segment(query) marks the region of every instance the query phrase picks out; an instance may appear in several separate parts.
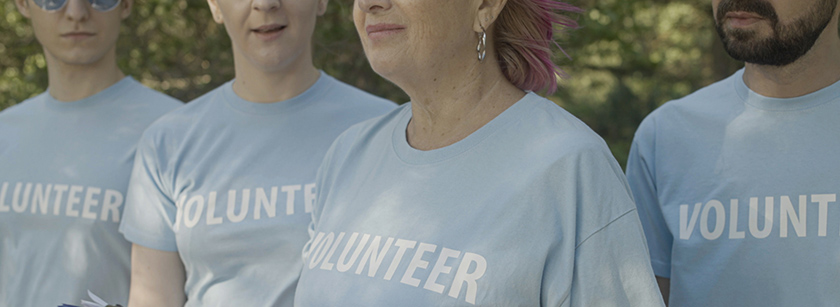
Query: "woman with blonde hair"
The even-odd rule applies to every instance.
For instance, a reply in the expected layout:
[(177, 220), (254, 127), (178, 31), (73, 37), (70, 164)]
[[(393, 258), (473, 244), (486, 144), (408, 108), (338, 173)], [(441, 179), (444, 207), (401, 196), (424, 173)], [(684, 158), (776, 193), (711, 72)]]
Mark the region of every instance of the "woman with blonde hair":
[(553, 0), (355, 0), (354, 20), (373, 70), (401, 87), (411, 98), (411, 102), (384, 116), (352, 127), (336, 140), (323, 162), (317, 178), (319, 188), (295, 302), (301, 306), (440, 306), (444, 305), (529, 306), (662, 306), (652, 272), (637, 213), (621, 170), (602, 139), (564, 109), (532, 92), (543, 89), (554, 91), (559, 70), (550, 57), (556, 27), (575, 28), (576, 23), (558, 12), (578, 12), (575, 7)]
[(317, 169), (332, 141), (352, 124), (386, 113), (396, 107), (393, 103), (363, 92), (339, 81), (316, 69), (312, 61), (312, 37), (317, 18), (326, 12), (328, 0), (207, 0), (215, 21), (224, 25), (233, 45), (235, 79), (161, 118), (146, 130), (139, 144), (120, 231), (133, 243), (129, 307), (198, 306), (291, 306), (302, 263), (300, 252), (308, 239), (307, 230), (316, 187), (314, 180)]

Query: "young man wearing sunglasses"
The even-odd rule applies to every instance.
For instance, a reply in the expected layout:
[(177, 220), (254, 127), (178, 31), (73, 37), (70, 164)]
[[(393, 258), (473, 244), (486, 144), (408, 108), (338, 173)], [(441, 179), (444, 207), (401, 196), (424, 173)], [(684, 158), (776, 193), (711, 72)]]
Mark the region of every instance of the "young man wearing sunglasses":
[(31, 21), (34, 34), (42, 46), (47, 64), (49, 86), (48, 91), (0, 112), (0, 306), (57, 306), (65, 303), (78, 304), (89, 290), (102, 296), (106, 301), (125, 304), (128, 298), (130, 263), (130, 244), (117, 232), (136, 145), (144, 128), (161, 115), (181, 104), (175, 100), (147, 88), (123, 74), (117, 66), (115, 48), (121, 21), (129, 16), (133, 0), (14, 0), (19, 12)]

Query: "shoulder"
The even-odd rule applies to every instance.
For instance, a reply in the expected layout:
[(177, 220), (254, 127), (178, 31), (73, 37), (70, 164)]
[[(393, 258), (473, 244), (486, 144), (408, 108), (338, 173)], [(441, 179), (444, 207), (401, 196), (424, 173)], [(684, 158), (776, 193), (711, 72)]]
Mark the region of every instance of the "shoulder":
[(343, 132), (335, 139), (327, 153), (321, 168), (335, 168), (342, 164), (352, 155), (358, 155), (371, 150), (375, 151), (384, 146), (390, 146), (392, 134), (398, 123), (404, 116), (410, 116), (410, 103), (406, 103), (380, 116), (369, 119), (358, 123), (351, 126)]
[(39, 101), (43, 100), (48, 94), (47, 91), (37, 95), (17, 104), (11, 106), (1, 111), (0, 112), (0, 122), (5, 122), (10, 121), (16, 118), (25, 117), (32, 112), (36, 112), (35, 108)]
[(158, 130), (162, 131), (183, 129), (183, 128), (194, 125), (202, 121), (203, 117), (207, 113), (214, 111), (213, 105), (215, 100), (219, 99), (222, 94), (222, 87), (229, 85), (226, 83), (185, 104), (182, 104), (173, 110), (162, 116), (150, 126), (149, 130)]
[(743, 69), (726, 78), (696, 91), (682, 98), (667, 102), (652, 112), (642, 121), (639, 130), (656, 130), (658, 125), (665, 124), (693, 123), (699, 120), (710, 121), (730, 113), (733, 108), (743, 107), (743, 100), (739, 95), (736, 89), (742, 81)]
[[(527, 103), (526, 107), (520, 108), (517, 120), (513, 129), (507, 129), (505, 133), (510, 134), (507, 139), (517, 139), (521, 142), (528, 142), (532, 144), (522, 147), (523, 154), (528, 155), (538, 154), (547, 156), (548, 161), (569, 155), (578, 155), (583, 152), (596, 151), (602, 151), (609, 152), (606, 144), (603, 139), (586, 124), (551, 100), (530, 93), (518, 103)], [(541, 150), (532, 150), (535, 148), (541, 148)]]
[(536, 194), (542, 195), (543, 202), (534, 202), (534, 205), (542, 205), (543, 214), (553, 214), (560, 220), (565, 216), (576, 216), (578, 225), (575, 226), (576, 240), (580, 242), (605, 225), (635, 208), (623, 172), (606, 143), (601, 137), (580, 120), (553, 102), (534, 94), (530, 94), (529, 108), (523, 108), (515, 125), (503, 130), (501, 137), (502, 143), (492, 144), (491, 148), (503, 148), (505, 161), (511, 166), (499, 166), (511, 169), (506, 173), (511, 173), (515, 170), (523, 175), (517, 180), (528, 183)]
[(115, 85), (91, 98), (98, 100), (96, 110), (90, 110), (90, 116), (100, 117), (103, 124), (119, 127), (125, 132), (131, 131), (136, 137), (152, 123), (168, 112), (169, 112), (184, 104), (182, 102), (145, 86), (130, 77), (126, 77)]
[(354, 147), (364, 146), (366, 144), (377, 143), (386, 140), (390, 140), (390, 136), (398, 122), (403, 116), (410, 116), (411, 106), (410, 102), (394, 108), (384, 114), (358, 123), (351, 126), (338, 137), (334, 143), (333, 147), (337, 147), (345, 150)]
[[(507, 155), (520, 160), (520, 163), (546, 181), (558, 181), (553, 186), (563, 185), (596, 186), (603, 184), (603, 180), (616, 181), (620, 191), (624, 193), (623, 175), (621, 169), (605, 141), (587, 125), (552, 101), (529, 93), (532, 107), (524, 109), (514, 127), (503, 130), (509, 134), (502, 137), (505, 147), (513, 148), (513, 152)], [(494, 147), (503, 147), (499, 143)]]
[(323, 72), (322, 73), (323, 85), (329, 97), (335, 99), (327, 99), (335, 104), (350, 108), (357, 108), (368, 109), (375, 112), (383, 113), (393, 109), (397, 106), (394, 102), (371, 94), (343, 82)]
[(182, 105), (182, 102), (174, 98), (152, 89), (142, 84), (131, 77), (126, 77), (126, 90), (121, 98), (132, 102), (133, 105), (144, 110), (153, 112), (157, 111), (168, 112)]
[(42, 113), (43, 103), (39, 103), (47, 93), (43, 93), (14, 105), (0, 111), (0, 147), (8, 146), (8, 142), (4, 145), (5, 141), (19, 139), (28, 132), (33, 125), (41, 125), (43, 116)]
[(182, 104), (173, 110), (161, 116), (145, 129), (142, 138), (142, 143), (153, 144), (161, 144), (165, 143), (178, 144), (193, 130), (201, 130), (196, 128), (208, 121), (209, 113), (218, 112), (213, 106), (219, 95), (222, 95), (221, 89), (228, 84), (226, 83), (185, 104)]

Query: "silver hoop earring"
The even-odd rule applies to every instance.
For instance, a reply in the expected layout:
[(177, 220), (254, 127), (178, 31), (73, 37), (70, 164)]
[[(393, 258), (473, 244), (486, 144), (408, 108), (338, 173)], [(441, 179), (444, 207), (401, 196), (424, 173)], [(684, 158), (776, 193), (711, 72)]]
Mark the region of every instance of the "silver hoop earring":
[(479, 62), (483, 61), (486, 55), (486, 30), (482, 27), (481, 26), (482, 31), (479, 35), (479, 41), (476, 50), (478, 54), (478, 58)]

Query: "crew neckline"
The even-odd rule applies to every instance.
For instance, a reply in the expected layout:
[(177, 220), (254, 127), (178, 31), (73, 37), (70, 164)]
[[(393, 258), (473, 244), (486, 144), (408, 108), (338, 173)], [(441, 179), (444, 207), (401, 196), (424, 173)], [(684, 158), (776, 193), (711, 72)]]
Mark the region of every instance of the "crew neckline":
[(392, 142), (395, 153), (399, 159), (408, 164), (415, 165), (431, 164), (441, 162), (455, 157), (468, 151), (480, 143), (489, 136), (499, 131), (508, 124), (520, 118), (520, 114), (531, 108), (535, 101), (542, 98), (533, 92), (527, 92), (525, 96), (511, 106), (489, 122), (463, 139), (453, 144), (441, 148), (425, 151), (414, 148), (407, 142), (406, 132), (408, 124), (412, 117), (411, 103), (406, 103), (403, 110), (399, 113), (396, 123), (392, 132)]
[(131, 87), (131, 85), (139, 83), (130, 76), (127, 76), (105, 89), (88, 97), (79, 100), (66, 102), (58, 100), (49, 93), (49, 87), (44, 93), (44, 103), (49, 109), (64, 110), (71, 110), (90, 107), (113, 101), (121, 92)]
[(840, 81), (834, 83), (817, 91), (802, 96), (790, 98), (776, 98), (764, 96), (753, 91), (747, 86), (743, 78), (744, 70), (743, 68), (733, 75), (736, 92), (746, 104), (758, 109), (769, 111), (796, 111), (808, 109), (816, 107), (840, 98)]
[(316, 82), (303, 92), (296, 96), (286, 100), (264, 103), (253, 102), (244, 99), (235, 93), (232, 87), (235, 79), (229, 81), (222, 86), (222, 91), (226, 102), (229, 107), (241, 112), (254, 115), (274, 115), (279, 113), (283, 113), (317, 99), (319, 97), (326, 94), (333, 78), (322, 71), (319, 71), (320, 75)]

